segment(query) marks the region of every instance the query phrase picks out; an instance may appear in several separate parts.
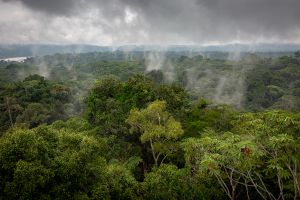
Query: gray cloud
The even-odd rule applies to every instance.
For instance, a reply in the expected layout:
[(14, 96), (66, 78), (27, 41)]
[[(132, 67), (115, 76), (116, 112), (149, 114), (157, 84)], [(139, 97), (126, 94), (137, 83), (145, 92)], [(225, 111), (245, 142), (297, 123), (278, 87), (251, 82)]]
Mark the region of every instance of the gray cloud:
[[(66, 15), (71, 13), (74, 8), (76, 4), (76, 0), (48, 0), (50, 1), (44, 0), (21, 0), (20, 2), (29, 8), (30, 8), (33, 10), (44, 12), (50, 14), (57, 15)], [(9, 2), (18, 1), (16, 0), (5, 0), (3, 1)]]
[[(0, 37), (1, 41), (31, 43), (29, 42), (45, 43), (82, 43), (115, 44), (141, 43), (148, 44), (183, 44), (187, 43), (200, 44), (237, 42), (300, 42), (300, 0), (294, 0), (50, 0), (0, 0)], [(5, 8), (14, 9), (14, 13), (4, 11)], [(13, 14), (12, 18), (7, 21), (3, 20)], [(4, 33), (15, 31), (8, 35)]]

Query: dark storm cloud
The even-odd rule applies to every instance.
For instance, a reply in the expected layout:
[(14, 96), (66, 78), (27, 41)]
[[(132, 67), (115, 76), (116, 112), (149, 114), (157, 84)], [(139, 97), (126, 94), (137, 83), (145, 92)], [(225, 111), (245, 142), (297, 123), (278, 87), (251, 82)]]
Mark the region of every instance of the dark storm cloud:
[[(22, 3), (26, 6), (34, 10), (41, 11), (49, 14), (60, 15), (66, 15), (71, 13), (78, 1), (74, 0), (21, 0)], [(3, 0), (9, 2), (15, 1), (17, 0)]]
[(286, 26), (293, 26), (295, 25), (299, 27), (300, 11), (299, 13), (300, 4), (300, 0), (208, 0), (198, 0), (198, 6), (204, 6), (208, 10), (214, 20), (231, 20), (235, 22), (239, 26), (244, 27), (249, 25), (253, 26), (257, 26), (276, 27), (280, 29), (284, 28)]
[[(90, 37), (88, 41), (93, 41), (93, 35), (99, 35), (114, 43), (192, 43), (229, 42), (233, 41), (250, 42), (256, 41), (260, 42), (277, 41), (300, 42), (300, 0), (6, 0), (4, 1), (14, 3), (18, 2), (30, 9), (32, 13), (38, 12), (46, 14), (47, 18), (47, 22), (53, 20), (53, 26), (61, 28), (63, 30), (57, 30), (62, 37), (56, 40), (56, 34), (48, 34), (47, 29), (35, 37), (47, 37), (47, 40), (60, 41), (68, 37), (71, 43), (74, 38), (75, 42), (85, 35), (76, 34), (76, 25), (80, 31), (81, 28), (89, 29), (84, 32)], [(42, 24), (46, 22), (42, 15), (40, 20), (35, 24)], [(71, 26), (73, 33), (69, 35), (67, 29)], [(17, 24), (22, 22), (16, 21)]]
[(297, 31), (299, 31), (300, 25), (300, 11), (299, 13), (300, 4), (300, 0), (195, 0), (197, 1), (190, 0), (186, 1), (182, 0), (161, 0), (147, 1), (127, 0), (128, 3), (137, 8), (147, 21), (154, 27), (164, 30), (170, 30), (177, 31), (195, 40), (203, 38), (212, 39), (228, 39), (239, 35), (247, 37), (259, 37), (263, 36), (270, 37), (287, 37)]

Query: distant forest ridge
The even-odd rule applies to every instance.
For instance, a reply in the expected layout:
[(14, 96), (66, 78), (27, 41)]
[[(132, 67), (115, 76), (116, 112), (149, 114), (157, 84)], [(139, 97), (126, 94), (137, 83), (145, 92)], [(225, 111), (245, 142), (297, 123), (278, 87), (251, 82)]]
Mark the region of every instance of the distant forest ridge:
[[(16, 44), (12, 45), (0, 44), (0, 58), (19, 57), (30, 56), (39, 56), (50, 55), (58, 53), (77, 53), (100, 52), (129, 51), (132, 52), (155, 51), (189, 52), (249, 52), (272, 53), (271, 57), (274, 56), (274, 53), (280, 53), (279, 57), (283, 55), (288, 55), (293, 52), (300, 50), (300, 44), (267, 44), (262, 43), (258, 44), (238, 44), (216, 45), (205, 46), (193, 45), (171, 45), (167, 46), (153, 45), (135, 45), (113, 46), (107, 46), (85, 45), (80, 44), (66, 45), (59, 45), (37, 44)], [(269, 54), (266, 56), (270, 56)]]

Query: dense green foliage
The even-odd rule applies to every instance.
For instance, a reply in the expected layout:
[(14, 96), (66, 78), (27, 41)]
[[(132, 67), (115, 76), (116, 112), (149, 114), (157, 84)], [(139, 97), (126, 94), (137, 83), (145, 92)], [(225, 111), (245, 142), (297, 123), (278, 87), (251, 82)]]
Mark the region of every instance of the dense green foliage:
[[(239, 61), (230, 61), (211, 59), (200, 56), (192, 57), (171, 57), (176, 75), (172, 81), (167, 76), (171, 68), (146, 72), (143, 60), (122, 61), (121, 59), (88, 63), (80, 59), (70, 68), (64, 63), (48, 60), (50, 72), (48, 78), (33, 74), (38, 73), (37, 60), (22, 64), (12, 63), (0, 63), (0, 113), (0, 199), (171, 199), (295, 199), (300, 199), (300, 122), (298, 84), (299, 56), (293, 56), (270, 59), (263, 59), (253, 55)], [(237, 88), (230, 89), (231, 82), (226, 80), (240, 80), (235, 77), (245, 77), (245, 97), (239, 106), (220, 105), (214, 95), (221, 80), (225, 81), (221, 92), (228, 91), (222, 97), (231, 96)], [(200, 96), (212, 97), (207, 101)], [(203, 87), (197, 84), (203, 80)], [(215, 79), (207, 74), (215, 74)], [(191, 84), (191, 77), (196, 79)], [(221, 79), (222, 74), (228, 78)]]
[(23, 123), (30, 128), (32, 128), (44, 123), (48, 124), (60, 119), (66, 119), (76, 111), (76, 102), (72, 97), (70, 88), (60, 83), (45, 80), (44, 77), (37, 75), (30, 75), (22, 81), (14, 82), (10, 84), (3, 85), (1, 88), (0, 97), (0, 108), (1, 112), (0, 123), (0, 131), (6, 130), (9, 127), (13, 127), (15, 123)]
[(299, 111), (300, 107), (300, 92), (299, 88), (300, 68), (300, 60), (296, 53), (294, 57), (282, 57), (274, 61), (270, 60), (265, 61), (260, 63), (252, 69), (249, 73), (246, 81), (248, 82), (246, 105), (253, 109), (259, 109), (259, 110), (268, 108), (289, 110), (292, 111)]

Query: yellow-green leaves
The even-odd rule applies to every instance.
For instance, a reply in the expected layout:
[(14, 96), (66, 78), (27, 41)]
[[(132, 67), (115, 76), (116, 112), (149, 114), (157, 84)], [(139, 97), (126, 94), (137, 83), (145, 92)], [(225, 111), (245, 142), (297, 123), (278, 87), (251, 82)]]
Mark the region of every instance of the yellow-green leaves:
[[(172, 153), (175, 148), (169, 142), (175, 142), (182, 134), (183, 136), (183, 131), (180, 122), (176, 121), (166, 110), (166, 101), (156, 101), (152, 103), (145, 109), (138, 110), (136, 109), (131, 110), (130, 114), (126, 122), (131, 125), (131, 133), (139, 133), (141, 142), (144, 143), (149, 142), (156, 165), (158, 165), (160, 158), (161, 154), (167, 155)], [(160, 161), (162, 162), (164, 158)]]
[(126, 122), (131, 125), (131, 132), (138, 131), (142, 132), (140, 139), (143, 143), (151, 140), (149, 139), (156, 140), (162, 139), (169, 140), (176, 139), (182, 135), (183, 131), (180, 123), (175, 120), (166, 110), (166, 101), (155, 101), (149, 105), (146, 109), (139, 110), (135, 109), (131, 111), (129, 116)]

